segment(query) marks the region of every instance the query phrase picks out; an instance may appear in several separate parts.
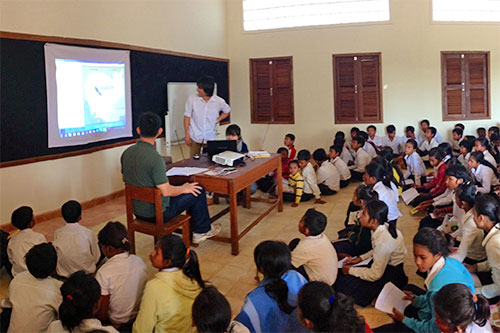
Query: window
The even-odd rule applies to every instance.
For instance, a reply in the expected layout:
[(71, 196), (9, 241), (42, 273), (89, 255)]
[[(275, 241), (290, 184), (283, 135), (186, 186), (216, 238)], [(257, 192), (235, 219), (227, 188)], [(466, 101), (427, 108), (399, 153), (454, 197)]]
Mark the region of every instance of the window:
[(293, 89), (292, 64), (292, 57), (279, 57), (281, 58), (250, 59), (251, 85), (251, 113), (252, 123), (270, 123), (293, 124), (294, 120)]
[(500, 22), (500, 0), (433, 0), (433, 21), (451, 21), (474, 22)]
[(338, 55), (333, 55), (334, 80), (335, 118), (335, 123), (372, 122), (382, 122), (380, 82), (380, 53), (374, 54)]
[(263, 30), (284, 28), (352, 23), (369, 22), (387, 21), (390, 19), (389, 4), (389, 0), (243, 0), (243, 18), (245, 31)]
[(441, 52), (442, 81), (443, 120), (474, 119), (487, 119), (490, 117), (489, 108), (489, 86), (488, 82), (489, 52)]

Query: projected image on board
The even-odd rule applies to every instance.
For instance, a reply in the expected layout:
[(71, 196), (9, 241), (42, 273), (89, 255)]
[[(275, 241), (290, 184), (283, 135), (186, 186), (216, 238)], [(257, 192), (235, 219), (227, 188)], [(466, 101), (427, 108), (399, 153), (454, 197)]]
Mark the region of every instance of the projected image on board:
[(49, 132), (49, 147), (57, 147), (82, 144), (116, 138), (132, 136), (131, 121), (130, 92), (130, 71), (128, 51), (106, 50), (65, 46), (53, 44), (45, 44), (45, 51), (46, 60)]

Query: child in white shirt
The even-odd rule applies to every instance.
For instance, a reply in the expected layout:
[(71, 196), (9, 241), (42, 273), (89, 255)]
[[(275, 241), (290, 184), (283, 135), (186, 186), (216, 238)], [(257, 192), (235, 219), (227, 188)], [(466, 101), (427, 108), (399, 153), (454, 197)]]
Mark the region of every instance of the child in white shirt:
[(355, 162), (354, 160), (354, 165), (350, 166), (351, 174), (352, 178), (359, 181), (362, 181), (366, 166), (370, 163), (372, 159), (368, 153), (362, 148), (366, 142), (362, 137), (358, 136), (353, 139), (351, 144), (356, 153)]
[(482, 152), (484, 155), (484, 159), (487, 161), (496, 168), (497, 164), (495, 159), (491, 154), (488, 149), (489, 145), (488, 140), (485, 138), (478, 138), (474, 141), (474, 145), (475, 151), (477, 151)]
[(76, 201), (72, 200), (67, 202), (62, 206), (61, 211), (63, 217), (67, 224), (55, 231), (53, 244), (58, 253), (58, 258), (57, 275), (64, 277), (68, 277), (76, 271), (82, 270), (88, 273), (95, 273), (96, 265), (100, 258), (101, 254), (97, 240), (97, 238), (93, 232), (87, 228), (79, 224), (82, 210), (80, 204)]
[(368, 138), (368, 142), (372, 142), (378, 149), (382, 148), (383, 145), (382, 138), (378, 136), (376, 136), (376, 127), (373, 125), (369, 125), (367, 128)]
[(52, 245), (48, 243), (43, 243), (34, 246), (27, 252), (26, 259), (27, 271), (18, 272), (10, 284), (6, 298), (2, 302), (2, 309), (11, 308), (12, 310), (8, 332), (44, 332), (52, 321), (57, 319), (59, 306), (62, 302), (60, 288), (63, 283), (49, 276), (55, 272), (57, 261), (57, 255), (56, 251)]
[(314, 169), (310, 162), (311, 156), (310, 152), (307, 150), (300, 150), (297, 155), (300, 167), (302, 171), (302, 175), (304, 182), (304, 188), (303, 190), (304, 194), (314, 195), (315, 199), (315, 203), (322, 204), (327, 203), (321, 199), (321, 192), (318, 186), (318, 184), (315, 170)]
[(27, 270), (27, 268), (24, 257), (29, 250), (35, 245), (46, 242), (46, 238), (43, 234), (33, 231), (32, 229), (35, 224), (35, 221), (32, 208), (27, 206), (23, 206), (12, 212), (11, 221), (12, 225), (20, 230), (12, 235), (8, 243), (7, 248), (7, 252), (9, 260), (12, 264), (12, 275), (14, 278), (17, 274)]
[(341, 159), (340, 154), (342, 151), (342, 146), (336, 145), (331, 145), (329, 153), (330, 163), (332, 163), (336, 168), (340, 176), (340, 188), (345, 188), (349, 183), (351, 177), (351, 173), (346, 163)]
[(141, 300), (147, 279), (147, 267), (141, 258), (128, 252), (131, 250), (126, 228), (120, 222), (108, 222), (104, 228), (99, 232), (99, 242), (103, 253), (108, 259), (102, 267), (97, 271), (96, 278), (100, 285), (101, 289), (101, 298), (100, 307), (96, 317), (103, 321), (108, 320), (116, 327), (122, 329), (131, 329), (131, 326), (139, 310)]
[(387, 134), (383, 139), (383, 146), (387, 146), (391, 148), (393, 151), (394, 156), (392, 157), (397, 157), (401, 155), (404, 151), (404, 140), (402, 137), (396, 136), (396, 129), (394, 125), (390, 125), (386, 127)]
[(419, 148), (418, 152), (419, 154), (423, 159), (428, 161), (429, 157), (428, 158), (429, 153), (432, 148), (438, 147), (439, 143), (435, 140), (435, 137), (437, 132), (436, 128), (432, 127), (428, 127), (425, 133), (425, 140), (422, 141)]
[(471, 171), (473, 175), (476, 182), (477, 187), (477, 191), (481, 193), (486, 194), (491, 193), (492, 187), (498, 185), (499, 179), (499, 174), (497, 169), (489, 162), (485, 158), (482, 152), (476, 151), (471, 154), (468, 163)]
[(328, 158), (324, 149), (320, 148), (313, 152), (313, 158), (318, 166), (319, 166), (316, 172), (318, 186), (322, 195), (331, 195), (336, 194), (336, 192), (340, 190), (340, 177), (339, 173), (333, 164), (328, 161)]
[(405, 159), (407, 170), (404, 175), (404, 179), (413, 179), (416, 185), (420, 185), (425, 182), (426, 178), (426, 169), (422, 159), (418, 153), (416, 152), (417, 148), (417, 143), (414, 139), (409, 139), (405, 145)]
[(460, 128), (454, 128), (452, 131), (452, 146), (453, 154), (454, 156), (458, 156), (460, 153), (460, 144), (463, 139), (463, 130)]
[(460, 153), (458, 157), (459, 162), (463, 165), (469, 170), (468, 161), (473, 148), (473, 143), (469, 140), (462, 140), (459, 145)]

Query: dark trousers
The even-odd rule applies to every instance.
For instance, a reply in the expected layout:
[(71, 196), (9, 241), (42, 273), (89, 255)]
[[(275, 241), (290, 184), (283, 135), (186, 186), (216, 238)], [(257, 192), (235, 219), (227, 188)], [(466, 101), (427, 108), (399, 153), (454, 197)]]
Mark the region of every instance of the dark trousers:
[(357, 181), (361, 181), (362, 183), (363, 179), (364, 172), (362, 173), (357, 171), (351, 170), (351, 179)]
[(353, 257), (357, 255), (357, 252), (354, 244), (348, 240), (346, 239), (344, 240), (337, 241), (332, 243), (337, 253), (344, 253), (349, 255)]
[[(283, 198), (284, 202), (295, 202), (296, 195), (294, 194), (296, 193), (283, 193)], [(311, 199), (315, 197), (311, 194), (303, 193), (301, 197), (301, 202), (303, 202), (311, 200)]]
[(427, 227), (435, 228), (439, 227), (442, 223), (442, 220), (438, 219), (434, 219), (428, 215), (420, 221), (419, 230), (422, 228)]
[[(211, 223), (207, 204), (205, 188), (202, 188), (201, 192), (197, 197), (192, 194), (183, 194), (174, 197), (170, 197), (169, 205), (163, 213), (164, 222), (166, 222), (185, 211), (188, 210), (191, 217), (191, 224), (193, 233), (207, 233), (211, 228)], [(155, 217), (147, 218), (135, 215), (140, 219), (152, 222), (156, 221)]]
[(323, 184), (318, 184), (318, 186), (322, 195), (327, 195), (325, 196), (332, 195), (333, 195), (337, 193), (336, 191), (330, 189), (327, 185)]
[(348, 180), (340, 180), (340, 188), (344, 188), (348, 186), (350, 182), (350, 179), (346, 179)]

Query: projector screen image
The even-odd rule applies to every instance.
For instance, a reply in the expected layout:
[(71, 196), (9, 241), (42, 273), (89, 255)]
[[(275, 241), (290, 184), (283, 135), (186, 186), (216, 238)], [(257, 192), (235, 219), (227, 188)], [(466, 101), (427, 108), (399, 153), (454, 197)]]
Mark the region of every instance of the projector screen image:
[(132, 136), (129, 51), (125, 51), (77, 47), (46, 43), (45, 51), (47, 91), (48, 121), (49, 135), (48, 140), (49, 148), (55, 147), (79, 145), (99, 141)]

